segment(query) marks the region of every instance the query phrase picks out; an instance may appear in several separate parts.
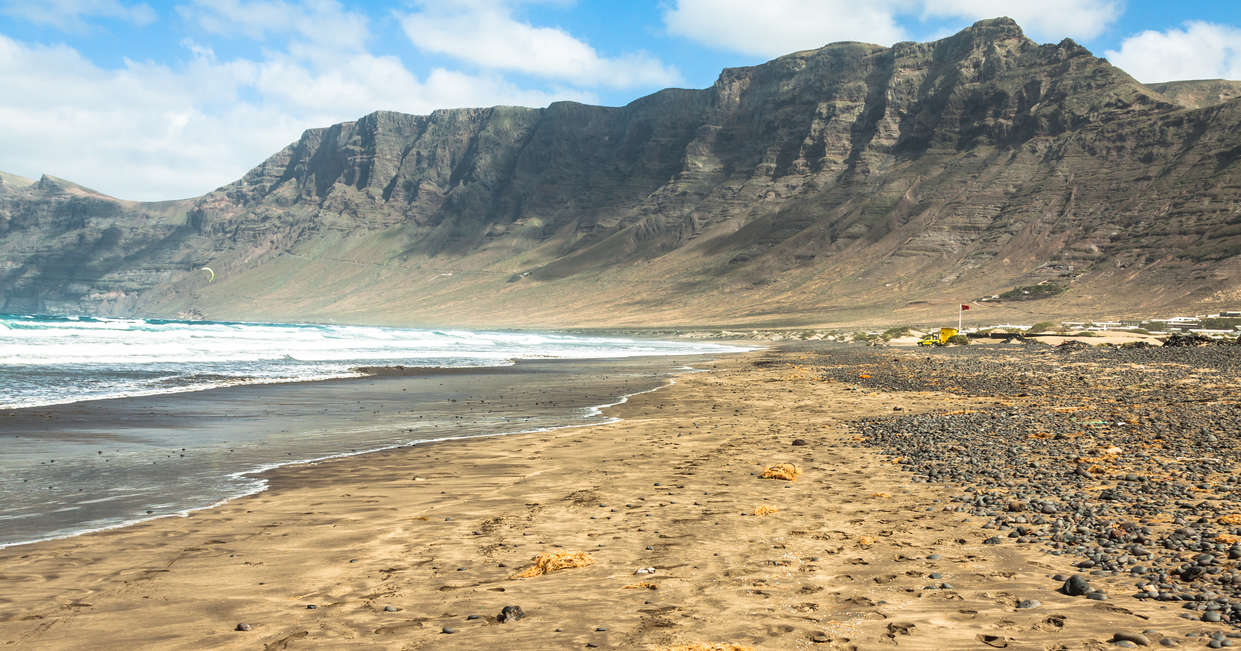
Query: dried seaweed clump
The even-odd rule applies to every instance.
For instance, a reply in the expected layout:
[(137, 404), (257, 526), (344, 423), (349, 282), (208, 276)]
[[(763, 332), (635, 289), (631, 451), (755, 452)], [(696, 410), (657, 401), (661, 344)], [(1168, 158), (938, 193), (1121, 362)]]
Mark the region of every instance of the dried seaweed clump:
[(766, 505), (761, 505), (753, 510), (753, 515), (758, 516), (765, 516), (771, 514), (777, 513), (779, 509), (775, 507), (770, 507)]
[(575, 553), (561, 552), (552, 552), (548, 553), (542, 553), (535, 557), (531, 566), (513, 575), (512, 578), (529, 578), (546, 574), (557, 570), (590, 566), (594, 564), (594, 560), (588, 553), (582, 552)]
[(771, 466), (765, 469), (761, 475), (762, 479), (777, 479), (789, 481), (793, 481), (801, 474), (801, 470), (796, 464), (788, 463), (784, 463)]
[(710, 642), (693, 642), (695, 644), (666, 646), (659, 646), (653, 647), (652, 651), (755, 651), (755, 647), (729, 644), (726, 642), (716, 642), (716, 644), (710, 644)]

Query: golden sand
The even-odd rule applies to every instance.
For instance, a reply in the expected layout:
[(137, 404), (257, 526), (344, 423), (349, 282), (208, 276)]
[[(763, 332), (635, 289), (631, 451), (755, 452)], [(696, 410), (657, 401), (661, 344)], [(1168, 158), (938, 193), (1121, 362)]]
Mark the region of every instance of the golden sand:
[[(1152, 630), (1175, 639), (1215, 627), (1134, 597), (1131, 577), (1091, 576), (1091, 585), (1114, 596), (1102, 604), (1060, 594), (1054, 574), (1071, 570), (1072, 558), (1052, 555), (1038, 545), (987, 545), (986, 519), (947, 509), (959, 488), (918, 482), (889, 458), (856, 444), (849, 422), (901, 406), (904, 414), (985, 408), (997, 402), (931, 393), (855, 392), (842, 382), (782, 382), (784, 353), (768, 350), (717, 363), (606, 411), (622, 420), (608, 425), (412, 447), (286, 468), (267, 474), (270, 490), (204, 511), (99, 533), (0, 550), (0, 647), (18, 649), (254, 649), (258, 648), (481, 649), (613, 648), (712, 651), (811, 649), (973, 649), (994, 635), (1010, 648), (1104, 648), (1118, 630)], [(754, 481), (755, 460), (767, 457), (782, 450), (789, 465), (805, 471), (799, 482)], [(660, 567), (658, 590), (636, 582), (635, 569)], [(499, 624), (494, 615), (509, 604), (522, 607), (524, 618)], [(779, 517), (734, 517), (778, 500)], [(954, 590), (925, 590), (931, 572), (942, 572)], [(1038, 599), (1039, 608), (1014, 610), (1015, 599)], [(537, 579), (513, 581), (513, 567)]]

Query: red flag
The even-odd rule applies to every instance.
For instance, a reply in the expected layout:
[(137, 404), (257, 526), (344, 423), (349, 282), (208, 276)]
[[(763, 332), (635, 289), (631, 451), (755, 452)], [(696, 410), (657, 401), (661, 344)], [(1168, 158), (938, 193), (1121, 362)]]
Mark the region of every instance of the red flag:
[(969, 310), (971, 306), (964, 304), (961, 305), (961, 310)]

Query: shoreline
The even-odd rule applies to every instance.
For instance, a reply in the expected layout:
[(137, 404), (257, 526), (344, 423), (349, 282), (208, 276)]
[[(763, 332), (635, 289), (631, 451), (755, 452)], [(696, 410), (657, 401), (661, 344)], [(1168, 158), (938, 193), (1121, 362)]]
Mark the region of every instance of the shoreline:
[[(0, 415), (13, 415), (18, 411), (84, 405), (109, 401), (148, 398), (259, 386), (280, 386), (382, 377), (431, 377), (449, 375), (469, 375), (481, 373), (502, 373), (506, 368), (514, 372), (522, 372), (522, 366), (534, 363), (564, 363), (694, 357), (709, 357), (717, 355), (736, 355), (758, 349), (758, 345), (752, 342), (730, 343), (738, 350), (703, 353), (647, 354), (615, 357), (547, 358), (509, 358), (499, 363), (463, 366), (413, 366), (397, 364), (349, 367), (348, 373), (300, 378), (240, 379), (236, 382), (201, 386), (193, 385), (169, 389), (157, 389), (115, 395), (29, 405), (0, 406)], [(656, 339), (650, 341), (665, 341)]]
[[(410, 443), (396, 443), (388, 446), (334, 454), (321, 457), (278, 462), (265, 467), (230, 474), (229, 477), (249, 478), (262, 483), (252, 490), (228, 497), (206, 506), (188, 508), (175, 513), (158, 515), (121, 522), (112, 525), (42, 538), (0, 544), (0, 550), (52, 541), (62, 540), (119, 529), (167, 518), (186, 517), (195, 512), (214, 509), (238, 500), (265, 492), (270, 488), (270, 481), (263, 476), (290, 466), (311, 466), (321, 463), (393, 450), (448, 442), (531, 434), (584, 427), (600, 427), (619, 422), (620, 418), (612, 418), (604, 422), (572, 424), (508, 432), (500, 432), (421, 440)], [(623, 395), (616, 401), (588, 407), (593, 412), (585, 416), (601, 415), (602, 410), (626, 403), (631, 397), (657, 391), (675, 384), (675, 378), (667, 378), (665, 383), (654, 388)]]
[[(984, 648), (1107, 648), (1115, 638), (1205, 644), (1205, 635), (1236, 631), (1226, 625), (1184, 619), (1184, 610), (1134, 596), (1129, 574), (1073, 569), (1081, 557), (1012, 537), (993, 543), (998, 528), (960, 502), (961, 484), (927, 480), (930, 459), (898, 447), (911, 442), (902, 423), (942, 423), (953, 436), (956, 417), (988, 423), (988, 413), (1041, 408), (1071, 418), (1050, 388), (1024, 399), (1011, 371), (992, 379), (974, 358), (1082, 364), (1106, 357), (1074, 352), (1029, 358), (1021, 351), (971, 351), (969, 355), (833, 347), (760, 351), (703, 364), (707, 371), (676, 376), (676, 382), (604, 410), (621, 420), (598, 426), (395, 449), (269, 471), (270, 490), (180, 518), (0, 551), (0, 642), (38, 648), (441, 648), (670, 648), (678, 644), (734, 644), (755, 649)], [(530, 578), (516, 578), (536, 555), (552, 552), (589, 554), (593, 564)], [(1109, 596), (1099, 601), (1060, 594), (1057, 574), (1077, 571)], [(795, 462), (803, 473), (795, 482), (760, 478), (765, 466)], [(502, 624), (496, 613), (510, 604), (521, 606), (526, 617)], [(945, 364), (961, 384), (931, 389)], [(1047, 445), (1016, 430), (1013, 439), (1031, 447)], [(1149, 358), (1177, 360), (1166, 350)], [(1035, 517), (1028, 509), (1004, 517)], [(1124, 363), (1117, 381), (1129, 382)]]
[[(59, 422), (73, 431), (93, 431), (100, 427), (123, 434), (128, 429), (141, 432), (156, 428), (179, 428), (180, 411), (199, 412), (201, 402), (218, 420), (238, 403), (257, 408), (270, 401), (285, 402), (291, 392), (359, 393), (368, 380), (395, 385), (381, 392), (381, 399), (405, 400), (408, 382), (466, 385), (478, 381), (481, 387), (498, 387), (507, 382), (540, 381), (539, 376), (579, 376), (587, 388), (609, 369), (652, 374), (647, 382), (655, 382), (659, 376), (683, 372), (678, 369), (687, 359), (697, 363), (717, 356), (697, 356), (646, 356), (576, 360), (560, 359), (524, 360), (498, 367), (388, 367), (363, 375), (314, 381), (229, 386), (210, 390), (127, 398), (113, 398), (46, 407), (6, 410), (0, 422), (0, 438), (38, 436), (38, 431), (55, 432)], [(338, 450), (286, 459), (273, 459), (218, 476), (238, 488), (212, 501), (160, 513), (137, 514), (101, 525), (86, 523), (80, 528), (0, 543), (0, 550), (121, 528), (169, 517), (183, 517), (268, 490), (266, 473), (290, 465), (307, 464), (432, 443), (542, 432), (611, 422), (597, 420), (606, 408), (624, 403), (630, 396), (667, 386), (666, 380), (649, 389), (626, 391), (601, 385), (591, 391), (597, 401), (549, 409), (533, 422), (546, 425), (522, 426), (521, 401), (508, 408), (516, 416), (508, 423), (454, 425), (467, 431), (412, 439), (393, 434), (375, 444), (353, 447), (342, 441)], [(450, 413), (439, 417), (442, 426), (448, 418), (469, 418), (469, 409), (442, 405)], [(336, 427), (354, 426), (346, 420)]]
[(520, 360), (562, 359), (575, 360), (742, 352), (742, 348), (715, 343), (633, 338), (571, 336), (539, 331), (516, 332), (264, 323), (175, 321), (152, 319), (59, 318), (34, 315), (0, 315), (0, 345), (6, 352), (0, 386), (0, 411), (50, 407), (113, 399), (128, 399), (243, 386), (328, 381), (358, 376), (439, 373), (436, 369), (509, 366)]

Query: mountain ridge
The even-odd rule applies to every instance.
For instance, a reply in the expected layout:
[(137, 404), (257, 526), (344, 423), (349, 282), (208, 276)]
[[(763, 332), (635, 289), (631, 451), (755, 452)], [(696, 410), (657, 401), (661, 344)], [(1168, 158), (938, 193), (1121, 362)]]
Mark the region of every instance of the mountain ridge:
[[(836, 43), (744, 68), (725, 69), (707, 90), (666, 89), (617, 108), (558, 102), (541, 109), (510, 107), (441, 110), (425, 116), (379, 111), (349, 122), (310, 130), (236, 181), (195, 199), (140, 205), (84, 193), (37, 197), (34, 185), (0, 192), (0, 249), (8, 262), (0, 278), (0, 309), (472, 325), (564, 325), (855, 321), (927, 318), (942, 306), (1040, 282), (1059, 282), (1070, 290), (1036, 305), (990, 304), (995, 316), (1099, 310), (1112, 314), (1241, 300), (1241, 247), (1236, 192), (1241, 176), (1227, 131), (1241, 124), (1241, 102), (1203, 99), (1219, 91), (1186, 81), (1170, 96), (1141, 83), (1068, 39), (1054, 45), (1033, 43), (1010, 19), (992, 19), (933, 43)], [(194, 269), (209, 263), (220, 278), (208, 286)]]
[(1231, 101), (1241, 97), (1241, 81), (1218, 79), (1207, 79), (1205, 80), (1187, 80), (1146, 84), (1147, 87), (1167, 97), (1188, 108), (1203, 108)]

